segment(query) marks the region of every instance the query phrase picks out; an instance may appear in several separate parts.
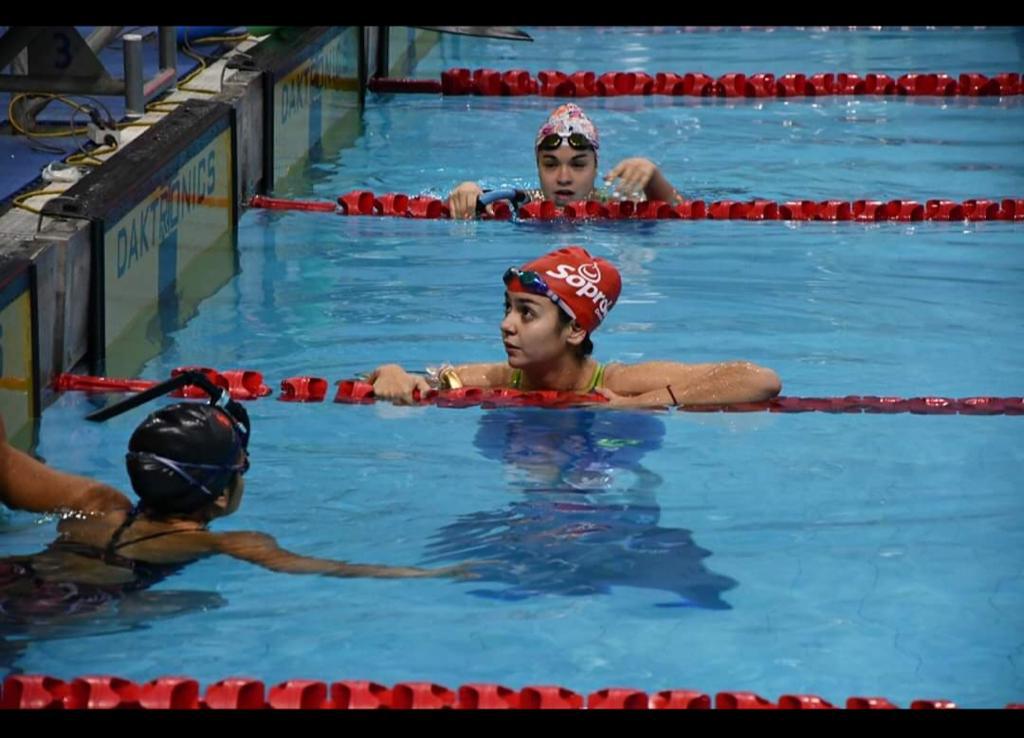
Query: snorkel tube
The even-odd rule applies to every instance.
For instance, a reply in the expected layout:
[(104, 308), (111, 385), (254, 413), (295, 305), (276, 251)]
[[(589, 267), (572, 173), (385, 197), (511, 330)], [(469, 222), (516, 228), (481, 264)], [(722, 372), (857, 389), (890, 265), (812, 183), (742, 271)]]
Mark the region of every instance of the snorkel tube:
[(487, 191), (478, 198), (476, 207), (477, 213), (483, 213), (487, 205), (500, 200), (508, 200), (510, 203), (514, 212), (522, 205), (529, 201), (529, 196), (524, 190), (512, 188)]
[(209, 405), (221, 408), (231, 419), (242, 441), (243, 445), (247, 447), (250, 433), (250, 425), (247, 411), (238, 402), (231, 399), (229, 391), (214, 384), (203, 372), (196, 370), (187, 370), (168, 380), (86, 416), (87, 421), (102, 422), (118, 416), (152, 400), (188, 385), (194, 385), (199, 387), (210, 396)]

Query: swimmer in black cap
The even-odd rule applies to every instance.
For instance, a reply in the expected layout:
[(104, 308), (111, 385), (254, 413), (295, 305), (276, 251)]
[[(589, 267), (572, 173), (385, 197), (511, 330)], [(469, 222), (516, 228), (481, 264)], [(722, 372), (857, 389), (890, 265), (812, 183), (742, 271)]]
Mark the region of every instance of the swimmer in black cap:
[(179, 403), (156, 410), (141, 423), (131, 437), (127, 457), (128, 474), (139, 501), (134, 507), (125, 495), (100, 481), (59, 471), (10, 446), (0, 417), (0, 502), (12, 508), (34, 512), (62, 514), (58, 538), (43, 551), (29, 556), (11, 556), (0, 559), (0, 619), (18, 619), (19, 610), (32, 615), (72, 613), (125, 592), (146, 588), (189, 563), (216, 554), (225, 554), (280, 572), (348, 577), (422, 577), (467, 576), (465, 566), (432, 569), (360, 564), (303, 556), (279, 547), (272, 535), (246, 531), (215, 533), (207, 529), (212, 520), (234, 513), (241, 501), (248, 458), (249, 419), (244, 409), (236, 402), (203, 404)]

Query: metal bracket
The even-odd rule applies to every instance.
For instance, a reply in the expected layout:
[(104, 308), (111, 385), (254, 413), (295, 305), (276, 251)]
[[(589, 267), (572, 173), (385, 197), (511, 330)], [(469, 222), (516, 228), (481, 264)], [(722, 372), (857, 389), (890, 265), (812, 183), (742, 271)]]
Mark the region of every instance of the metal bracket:
[(0, 69), (10, 65), (22, 51), (27, 50), (28, 74), (0, 74), (0, 90), (18, 92), (120, 96), (125, 96), (127, 117), (143, 116), (146, 101), (173, 85), (177, 80), (175, 28), (159, 27), (159, 70), (152, 80), (143, 80), (141, 36), (134, 34), (124, 34), (124, 79), (116, 79), (109, 74), (96, 54), (116, 36), (109, 28), (100, 29), (87, 40), (73, 27), (10, 27), (0, 38)]

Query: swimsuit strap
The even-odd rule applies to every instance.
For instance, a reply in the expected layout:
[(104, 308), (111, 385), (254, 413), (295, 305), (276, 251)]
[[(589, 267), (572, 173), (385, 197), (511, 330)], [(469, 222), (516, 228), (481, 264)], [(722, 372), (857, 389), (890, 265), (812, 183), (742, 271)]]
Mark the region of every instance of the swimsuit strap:
[(118, 547), (117, 543), (121, 536), (136, 519), (141, 511), (141, 505), (135, 505), (128, 513), (123, 523), (116, 529), (104, 550), (104, 554), (112, 556)]
[[(588, 393), (592, 392), (597, 388), (602, 386), (606, 365), (599, 363), (587, 387), (583, 393)], [(512, 375), (510, 381), (510, 389), (520, 389), (522, 382), (522, 369), (513, 369)]]
[(172, 534), (193, 531), (176, 529), (161, 531), (127, 541), (120, 542), (120, 538), (131, 524), (135, 521), (141, 511), (141, 506), (137, 505), (128, 513), (125, 520), (114, 533), (103, 552), (104, 557), (122, 558), (115, 553), (119, 550), (124, 547), (148, 540), (153, 539)]
[(603, 379), (606, 366), (607, 365), (599, 363), (585, 391), (587, 393), (593, 392), (603, 384)]
[(115, 545), (113, 543), (109, 544), (107, 550), (112, 552), (124, 547), (144, 541), (178, 533), (195, 532), (201, 529), (175, 529), (171, 530), (160, 531), (155, 533), (119, 543)]

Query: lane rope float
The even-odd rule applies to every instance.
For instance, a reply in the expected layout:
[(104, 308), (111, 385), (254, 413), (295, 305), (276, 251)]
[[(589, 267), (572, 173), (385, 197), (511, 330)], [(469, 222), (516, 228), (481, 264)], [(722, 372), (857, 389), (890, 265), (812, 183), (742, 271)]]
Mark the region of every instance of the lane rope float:
[[(904, 398), (870, 395), (849, 395), (838, 397), (777, 397), (767, 401), (745, 403), (684, 405), (677, 408), (681, 412), (761, 412), (784, 413), (818, 412), (852, 414), (882, 414), (905, 413), (928, 415), (1024, 415), (1024, 397), (999, 397), (985, 396), (958, 398), (926, 396)], [(535, 391), (465, 387), (460, 389), (431, 390), (424, 394), (414, 393), (414, 399), (418, 404), (449, 408), (481, 407), (487, 409), (502, 407), (534, 407), (563, 408), (606, 403), (607, 399), (602, 395), (555, 391)], [(228, 389), (233, 400), (254, 400), (273, 394), (260, 372), (249, 370), (218, 371), (207, 367), (180, 367), (172, 371), (172, 378), (186, 371), (200, 371), (216, 386)], [(156, 380), (123, 379), (66, 374), (56, 376), (52, 386), (58, 391), (111, 392), (140, 392), (159, 384)], [(313, 376), (298, 376), (282, 379), (277, 400), (291, 402), (324, 402), (330, 385), (326, 379)], [(336, 381), (335, 404), (369, 404), (376, 401), (372, 384), (358, 379), (345, 379)], [(187, 384), (171, 396), (208, 399), (208, 392)]]
[[(186, 676), (163, 676), (141, 683), (110, 675), (79, 676), (68, 681), (48, 675), (16, 674), (7, 676), (0, 686), (0, 709), (15, 710), (66, 709), (318, 709), (322, 710), (373, 709), (688, 709), (749, 710), (838, 709), (837, 705), (813, 694), (783, 694), (775, 703), (751, 691), (722, 691), (713, 695), (689, 689), (668, 689), (652, 692), (629, 688), (603, 688), (585, 695), (559, 685), (529, 685), (516, 690), (496, 683), (466, 683), (453, 689), (437, 683), (422, 681), (400, 682), (390, 686), (367, 680), (326, 681), (303, 679), (286, 680), (268, 687), (262, 680), (246, 677), (231, 677), (209, 684), (203, 692), (197, 679)], [(845, 702), (846, 709), (899, 709), (899, 705), (881, 696), (850, 696)], [(914, 699), (908, 708), (918, 710), (957, 709), (956, 703), (945, 699)], [(1023, 703), (1008, 703), (1005, 709), (1024, 709)]]
[(602, 97), (647, 95), (744, 98), (847, 96), (879, 95), (884, 96), (1000, 97), (1021, 95), (1024, 90), (1019, 72), (1005, 72), (991, 76), (969, 72), (953, 76), (943, 73), (906, 73), (895, 77), (882, 73), (853, 74), (849, 73), (791, 73), (778, 76), (770, 73), (727, 73), (716, 78), (700, 72), (677, 73), (673, 72), (611, 71), (600, 74), (590, 71), (565, 72), (557, 70), (542, 70), (535, 77), (523, 69), (508, 70), (454, 68), (441, 72), (440, 79), (373, 78), (367, 88), (376, 93), (404, 93), (489, 96)]
[[(959, 202), (941, 199), (930, 199), (923, 202), (912, 200), (833, 200), (817, 201), (808, 199), (782, 202), (760, 199), (745, 201), (724, 200), (709, 202), (694, 199), (674, 206), (662, 201), (620, 202), (577, 201), (558, 208), (552, 201), (534, 201), (515, 207), (524, 195), (521, 190), (500, 190), (484, 194), (494, 213), (481, 212), (481, 218), (487, 220), (554, 220), (558, 219), (577, 220), (748, 220), (900, 222), (939, 221), (953, 222), (972, 221), (1024, 221), (1024, 199), (970, 199)], [(377, 194), (367, 190), (356, 190), (341, 195), (334, 201), (299, 200), (256, 195), (248, 203), (252, 208), (332, 213), (345, 216), (398, 217), (429, 219), (450, 219), (447, 201), (424, 195), (414, 196), (398, 193)]]

